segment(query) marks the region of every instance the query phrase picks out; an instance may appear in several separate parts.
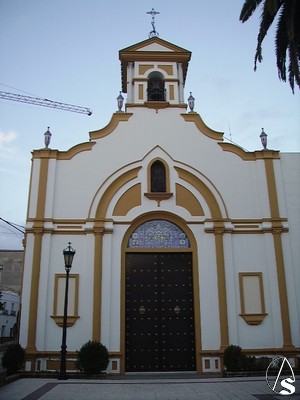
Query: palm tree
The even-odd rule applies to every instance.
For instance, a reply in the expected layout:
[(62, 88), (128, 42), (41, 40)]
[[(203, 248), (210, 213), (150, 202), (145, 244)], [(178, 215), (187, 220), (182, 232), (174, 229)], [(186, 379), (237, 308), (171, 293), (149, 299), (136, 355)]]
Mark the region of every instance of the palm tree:
[(245, 0), (240, 16), (240, 20), (244, 22), (248, 20), (259, 5), (262, 3), (262, 12), (259, 32), (258, 34), (254, 65), (254, 71), (257, 67), (257, 61), (262, 62), (262, 43), (266, 35), (276, 16), (278, 15), (277, 29), (275, 37), (275, 45), (278, 73), (280, 80), (286, 81), (286, 61), (288, 56), (288, 78), (291, 88), (294, 94), (294, 90), (295, 82), (300, 87), (300, 0)]

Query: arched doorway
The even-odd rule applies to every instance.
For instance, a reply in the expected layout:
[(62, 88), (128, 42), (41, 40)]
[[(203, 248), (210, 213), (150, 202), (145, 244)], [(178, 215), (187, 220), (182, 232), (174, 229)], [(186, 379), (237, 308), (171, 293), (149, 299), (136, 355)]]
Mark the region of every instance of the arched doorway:
[(152, 219), (138, 225), (131, 233), (127, 241), (125, 260), (125, 372), (186, 371), (193, 371), (197, 370), (196, 347), (194, 292), (198, 290), (198, 285), (194, 285), (193, 254), (189, 238), (182, 228), (166, 219)]

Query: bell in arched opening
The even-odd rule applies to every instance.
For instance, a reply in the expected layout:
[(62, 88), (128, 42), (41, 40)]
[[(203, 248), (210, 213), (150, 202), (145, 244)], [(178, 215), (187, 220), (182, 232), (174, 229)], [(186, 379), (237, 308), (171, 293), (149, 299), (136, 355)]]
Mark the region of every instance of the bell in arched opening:
[(164, 76), (160, 72), (156, 71), (150, 73), (148, 77), (147, 100), (150, 101), (165, 101), (165, 89)]

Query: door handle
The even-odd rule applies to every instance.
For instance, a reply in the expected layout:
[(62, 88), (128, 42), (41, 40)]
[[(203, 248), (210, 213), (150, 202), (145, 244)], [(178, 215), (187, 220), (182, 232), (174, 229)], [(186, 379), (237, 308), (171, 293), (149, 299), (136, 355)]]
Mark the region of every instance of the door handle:
[(174, 311), (177, 316), (180, 312), (181, 310), (181, 309), (177, 304), (174, 308)]
[(146, 310), (144, 306), (142, 305), (141, 305), (138, 310), (140, 315), (144, 315)]

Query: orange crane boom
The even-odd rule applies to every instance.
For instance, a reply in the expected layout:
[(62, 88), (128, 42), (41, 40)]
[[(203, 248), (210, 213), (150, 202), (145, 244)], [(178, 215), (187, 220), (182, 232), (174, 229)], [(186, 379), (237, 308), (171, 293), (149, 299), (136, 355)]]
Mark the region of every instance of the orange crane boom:
[(8, 92), (0, 91), (0, 99), (8, 100), (26, 103), (46, 107), (53, 108), (66, 111), (74, 112), (88, 115), (92, 115), (92, 111), (89, 108), (68, 104), (54, 101), (43, 98), (28, 96), (12, 93)]

